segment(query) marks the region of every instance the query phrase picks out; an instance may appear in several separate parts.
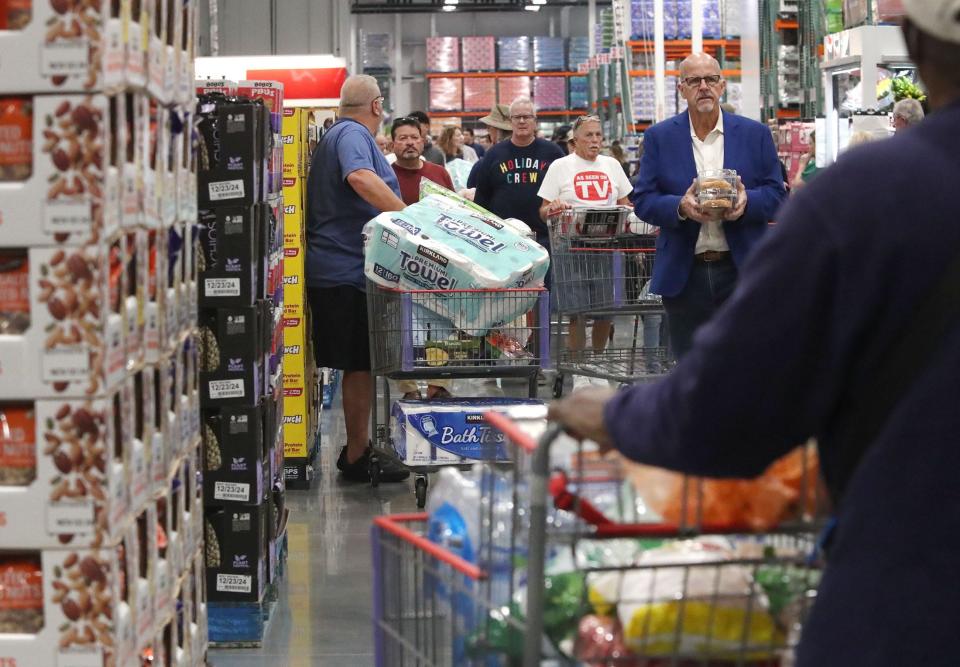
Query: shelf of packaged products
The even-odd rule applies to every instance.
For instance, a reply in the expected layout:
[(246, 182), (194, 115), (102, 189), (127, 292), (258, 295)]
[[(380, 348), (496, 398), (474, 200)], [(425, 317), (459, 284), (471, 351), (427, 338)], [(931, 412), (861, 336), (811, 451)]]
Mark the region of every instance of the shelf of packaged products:
[[(628, 75), (632, 77), (651, 77), (655, 75), (654, 70), (645, 69), (647, 70), (629, 70)], [(742, 69), (724, 69), (721, 74), (725, 77), (742, 77)], [(679, 76), (679, 70), (674, 70), (665, 70), (665, 76)]]
[[(716, 56), (720, 49), (724, 49), (726, 59), (735, 59), (740, 57), (741, 45), (739, 37), (728, 39), (703, 39), (703, 50), (711, 55)], [(683, 40), (665, 40), (665, 55), (667, 60), (678, 60), (690, 55), (692, 47), (692, 40), (687, 39)], [(626, 43), (635, 52), (642, 52), (653, 53), (655, 48), (653, 40), (633, 40)]]
[[(490, 111), (432, 111), (427, 114), (432, 118), (458, 117), (463, 118), (478, 118), (488, 115)], [(578, 115), (582, 115), (586, 113), (586, 109), (572, 109), (570, 110), (541, 110), (536, 113), (540, 117), (571, 116)]]
[(797, 119), (801, 118), (801, 113), (800, 109), (796, 108), (779, 108), (777, 111), (777, 118), (782, 119)]
[(587, 74), (573, 71), (528, 71), (524, 72), (520, 71), (492, 71), (488, 72), (451, 72), (447, 73), (431, 72), (425, 75), (427, 79), (444, 78), (499, 78), (520, 77), (524, 76), (529, 77), (568, 77), (587, 76)]
[(793, 20), (777, 19), (775, 23), (775, 29), (778, 30), (799, 29), (799, 23), (797, 20)]

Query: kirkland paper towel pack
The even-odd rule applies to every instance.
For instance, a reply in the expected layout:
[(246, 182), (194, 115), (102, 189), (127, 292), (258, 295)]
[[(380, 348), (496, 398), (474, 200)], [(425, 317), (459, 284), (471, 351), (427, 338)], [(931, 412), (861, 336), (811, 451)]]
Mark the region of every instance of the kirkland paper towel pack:
[(436, 295), (418, 297), (418, 302), (451, 321), (458, 329), (483, 332), (502, 325), (529, 311), (536, 302), (537, 294), (513, 294), (506, 299), (480, 298), (476, 294), (451, 292), (457, 290), (533, 288), (541, 287), (549, 265), (547, 250), (534, 242), (521, 237), (510, 227), (465, 208), (440, 203), (429, 198), (398, 211), (381, 213), (364, 227), (365, 275), (371, 281), (385, 288), (438, 291)]
[(426, 178), (421, 179), (419, 191), (421, 200), (430, 199), (433, 206), (445, 211), (460, 208), (471, 214), (480, 216), (488, 225), (497, 226), (493, 223), (501, 224), (509, 227), (525, 238), (536, 239), (536, 234), (527, 224), (517, 218), (501, 218), (470, 200)]
[(397, 455), (408, 465), (445, 465), (481, 460), (511, 460), (503, 434), (486, 423), (483, 416), (488, 411), (507, 412), (519, 406), (544, 406), (543, 402), (531, 399), (476, 398), (438, 401), (397, 401), (393, 406), (390, 429)]

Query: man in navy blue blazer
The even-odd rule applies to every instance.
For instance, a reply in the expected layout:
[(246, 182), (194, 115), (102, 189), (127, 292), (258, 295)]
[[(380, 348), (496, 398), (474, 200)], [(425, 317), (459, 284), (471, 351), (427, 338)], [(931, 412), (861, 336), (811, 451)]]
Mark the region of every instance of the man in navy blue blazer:
[[(654, 272), (650, 291), (663, 296), (673, 353), (678, 359), (690, 349), (695, 329), (708, 320), (733, 290), (739, 268), (765, 231), (786, 194), (777, 153), (769, 129), (760, 123), (722, 111), (719, 104), (726, 86), (718, 61), (706, 54), (697, 52), (681, 63), (678, 89), (688, 103), (688, 110), (649, 128), (644, 135), (644, 150), (634, 196), (636, 216), (662, 230), (657, 240)], [(735, 205), (718, 219), (697, 204), (695, 179), (700, 171), (733, 168), (740, 178)]]

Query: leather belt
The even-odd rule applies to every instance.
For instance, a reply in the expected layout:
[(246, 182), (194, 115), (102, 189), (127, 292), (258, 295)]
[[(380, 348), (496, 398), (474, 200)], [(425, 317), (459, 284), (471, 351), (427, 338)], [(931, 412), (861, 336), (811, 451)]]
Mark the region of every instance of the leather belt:
[(730, 251), (716, 251), (708, 250), (695, 255), (694, 257), (697, 262), (709, 263), (721, 261), (729, 259), (731, 255)]

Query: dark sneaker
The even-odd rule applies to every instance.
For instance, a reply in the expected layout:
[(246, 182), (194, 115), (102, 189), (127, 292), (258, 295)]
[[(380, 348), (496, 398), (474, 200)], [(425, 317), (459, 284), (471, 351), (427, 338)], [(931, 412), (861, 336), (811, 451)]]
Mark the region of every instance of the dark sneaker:
[(396, 456), (384, 450), (374, 450), (369, 446), (361, 458), (352, 463), (348, 463), (346, 455), (347, 448), (343, 447), (338, 458), (337, 467), (345, 480), (357, 482), (371, 482), (371, 465), (377, 465), (376, 481), (386, 483), (401, 482), (409, 477), (410, 471)]

